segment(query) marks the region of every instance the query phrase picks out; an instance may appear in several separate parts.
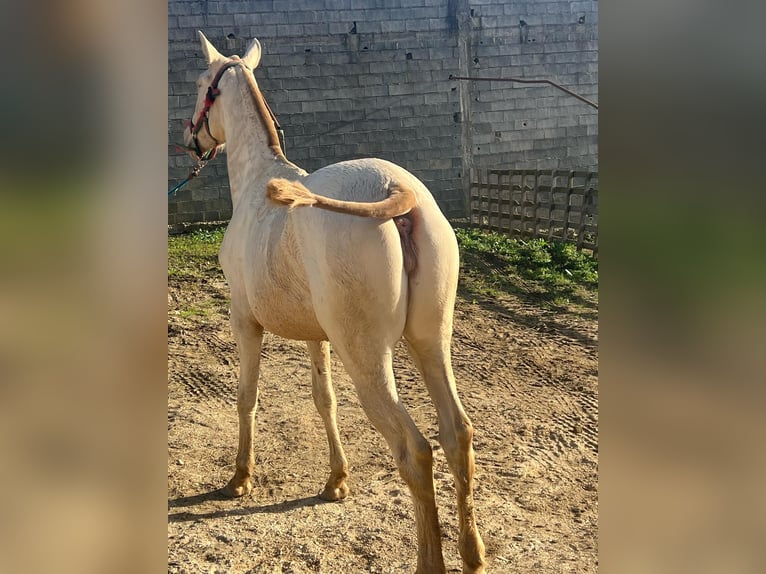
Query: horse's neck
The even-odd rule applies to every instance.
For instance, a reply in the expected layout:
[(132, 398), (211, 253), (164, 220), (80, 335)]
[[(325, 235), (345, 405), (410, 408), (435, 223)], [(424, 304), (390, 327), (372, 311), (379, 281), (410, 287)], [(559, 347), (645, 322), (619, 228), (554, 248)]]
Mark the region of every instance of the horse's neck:
[(251, 96), (246, 82), (239, 71), (234, 78), (228, 78), (227, 85), (222, 85), (220, 96), (223, 109), (226, 138), (227, 165), (233, 204), (236, 208), (238, 201), (244, 194), (259, 193), (259, 196), (248, 198), (248, 204), (266, 202), (265, 186), (268, 180), (274, 177), (299, 177), (305, 174), (303, 170), (275, 154), (269, 146), (268, 135), (263, 121), (272, 121), (268, 118), (262, 119)]

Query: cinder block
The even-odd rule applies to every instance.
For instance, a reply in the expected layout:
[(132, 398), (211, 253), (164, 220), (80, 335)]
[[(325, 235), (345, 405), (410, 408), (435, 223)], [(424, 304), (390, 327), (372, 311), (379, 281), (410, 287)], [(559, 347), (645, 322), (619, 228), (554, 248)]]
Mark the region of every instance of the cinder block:
[(573, 126), (565, 128), (566, 132), (566, 137), (571, 138), (579, 137), (588, 135), (588, 126), (581, 125), (579, 126)]
[(428, 48), (429, 59), (434, 60), (443, 60), (452, 59), (457, 57), (457, 52), (456, 48), (448, 47), (441, 47), (437, 48)]
[(205, 17), (201, 15), (192, 15), (188, 16), (178, 16), (178, 25), (180, 29), (191, 29), (189, 28), (203, 29), (205, 26)]
[(280, 24), (276, 26), (278, 36), (283, 37), (300, 37), (304, 36), (305, 32), (305, 24)]
[(598, 11), (598, 3), (593, 0), (586, 0), (584, 1), (579, 1), (569, 2), (570, 10), (572, 14), (578, 14), (582, 13), (589, 14)]
[(194, 29), (187, 27), (180, 27), (176, 28), (168, 28), (168, 39), (170, 43), (177, 41), (190, 40), (194, 35), (196, 33)]
[(353, 108), (352, 103), (350, 99), (336, 99), (334, 100), (328, 100), (326, 103), (326, 107), (328, 112), (336, 111), (341, 113), (346, 112)]
[(533, 142), (533, 150), (548, 150), (556, 148), (561, 146), (561, 142), (556, 140), (550, 139), (535, 139)]
[(578, 117), (578, 121), (579, 125), (594, 125), (598, 124), (598, 117), (597, 113), (592, 113), (594, 114), (581, 115)]
[(381, 22), (381, 33), (393, 33), (404, 32), (406, 29), (406, 20), (385, 20)]
[(365, 143), (369, 141), (369, 132), (356, 131), (351, 133), (343, 134), (343, 144), (356, 144)]
[(312, 23), (307, 23), (303, 24), (304, 30), (304, 35), (308, 37), (311, 36), (320, 36), (330, 34), (330, 24), (327, 22), (314, 22)]
[(425, 104), (447, 104), (449, 101), (449, 92), (433, 92), (431, 93), (425, 93), (424, 98)]
[[(277, 30), (274, 28), (269, 29), (270, 26), (276, 26), (280, 24), (290, 24), (290, 13), (279, 10), (271, 10), (263, 13), (263, 23), (264, 29), (261, 33), (264, 37), (269, 36), (279, 36), (279, 34), (273, 34)], [(230, 12), (235, 13), (240, 11), (233, 7)], [(227, 2), (223, 5), (225, 6), (230, 3)]]
[[(350, 9), (351, 5), (351, 0), (324, 0), (324, 7), (328, 12), (333, 11), (339, 11), (346, 10)], [(319, 0), (314, 3), (319, 3)]]
[(390, 74), (398, 70), (398, 66), (395, 62), (373, 62), (369, 64), (369, 69), (370, 73), (377, 74)]
[(412, 94), (414, 90), (413, 84), (388, 84), (388, 91), (389, 95), (394, 96), (399, 96), (407, 94)]
[[(241, 11), (254, 12), (273, 13), (278, 7), (279, 1), (265, 0), (251, 0), (245, 4), (247, 5), (239, 8)], [(229, 2), (221, 2), (221, 4), (226, 4)]]
[(302, 113), (313, 112), (322, 112), (327, 111), (327, 102), (324, 100), (309, 100), (301, 103), (301, 109)]

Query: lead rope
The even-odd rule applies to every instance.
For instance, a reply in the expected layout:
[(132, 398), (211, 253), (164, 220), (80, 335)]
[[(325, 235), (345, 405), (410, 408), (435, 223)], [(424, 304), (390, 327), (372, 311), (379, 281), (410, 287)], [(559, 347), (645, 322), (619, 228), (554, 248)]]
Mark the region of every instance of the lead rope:
[(186, 179), (185, 179), (168, 191), (168, 199), (172, 196), (180, 189), (190, 181), (198, 176), (201, 171), (207, 164), (213, 148), (210, 149), (202, 156), (191, 170)]

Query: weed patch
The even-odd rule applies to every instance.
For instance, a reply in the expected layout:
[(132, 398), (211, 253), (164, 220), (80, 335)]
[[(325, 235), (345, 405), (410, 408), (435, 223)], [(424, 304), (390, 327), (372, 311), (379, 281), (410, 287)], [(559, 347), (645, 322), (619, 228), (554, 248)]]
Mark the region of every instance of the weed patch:
[[(598, 284), (598, 261), (588, 253), (578, 250), (571, 244), (534, 239), (529, 240), (513, 239), (501, 234), (473, 229), (456, 229), (461, 255), (461, 287), (469, 297), (475, 295), (494, 297), (504, 293), (520, 297), (527, 301), (543, 305), (592, 304)], [(168, 280), (195, 283), (222, 278), (218, 259), (218, 255), (225, 228), (199, 230), (168, 238)], [(183, 310), (184, 315), (205, 317), (212, 309), (201, 307)]]
[(211, 230), (205, 229), (182, 235), (168, 237), (168, 278), (187, 279), (194, 279), (204, 277), (218, 267), (218, 253), (225, 229), (221, 228)]
[(590, 254), (577, 250), (573, 244), (546, 241), (542, 239), (525, 240), (513, 238), (497, 233), (471, 229), (457, 229), (456, 233), (460, 247), (464, 288), (487, 297), (503, 292), (534, 300), (540, 303), (557, 305), (582, 302), (591, 298), (598, 286), (598, 261)]

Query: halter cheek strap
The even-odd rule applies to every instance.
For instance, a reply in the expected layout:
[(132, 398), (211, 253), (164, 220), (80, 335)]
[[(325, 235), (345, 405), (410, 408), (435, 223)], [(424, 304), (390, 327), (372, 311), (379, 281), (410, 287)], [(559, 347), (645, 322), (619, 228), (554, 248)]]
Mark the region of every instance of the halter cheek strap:
[(207, 91), (204, 103), (195, 123), (192, 119), (188, 123), (194, 144), (193, 150), (197, 153), (198, 157), (202, 157), (206, 152), (202, 152), (198, 139), (198, 135), (204, 125), (208, 135), (215, 143), (215, 148), (222, 144), (212, 134), (209, 127), (209, 112), (217, 97), (220, 93), (218, 85), (222, 76), (225, 71), (232, 67), (240, 64), (242, 60), (237, 56), (232, 56), (230, 60), (219, 69)]

